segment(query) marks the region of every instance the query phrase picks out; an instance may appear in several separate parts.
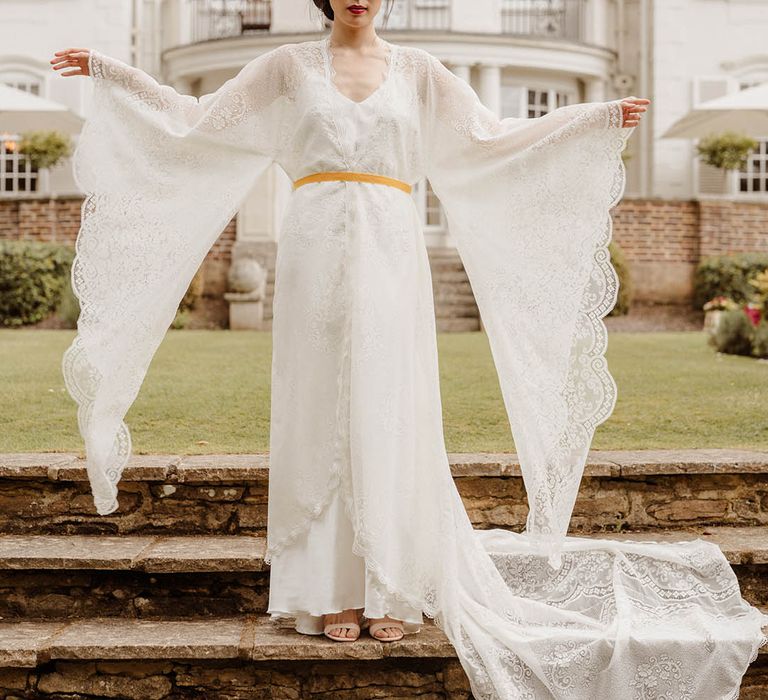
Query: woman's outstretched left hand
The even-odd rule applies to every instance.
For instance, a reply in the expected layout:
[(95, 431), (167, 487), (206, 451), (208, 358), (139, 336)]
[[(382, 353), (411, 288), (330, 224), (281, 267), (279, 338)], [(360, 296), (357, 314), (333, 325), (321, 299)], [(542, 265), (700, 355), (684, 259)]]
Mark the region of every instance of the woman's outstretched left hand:
[(89, 70), (88, 61), (89, 59), (90, 49), (86, 48), (68, 48), (54, 52), (54, 57), (50, 61), (53, 70), (59, 70), (71, 67), (72, 69), (59, 74), (66, 77), (73, 76), (89, 76)]

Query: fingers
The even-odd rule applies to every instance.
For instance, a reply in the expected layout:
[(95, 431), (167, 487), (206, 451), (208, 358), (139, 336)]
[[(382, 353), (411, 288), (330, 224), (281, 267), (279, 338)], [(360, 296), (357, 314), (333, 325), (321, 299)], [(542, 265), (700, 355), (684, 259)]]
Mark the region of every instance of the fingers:
[(82, 60), (87, 59), (89, 53), (89, 49), (66, 49), (54, 53), (54, 58), (50, 59), (49, 63), (56, 67), (60, 68), (69, 65), (78, 65)]
[(80, 65), (80, 61), (76, 60), (67, 60), (56, 63), (52, 66), (54, 70), (59, 70), (66, 67), (71, 66), (76, 66)]
[(621, 100), (623, 112), (623, 127), (630, 127), (639, 126), (641, 115), (649, 109), (645, 105), (651, 104), (649, 98), (639, 98), (632, 95)]
[(88, 64), (90, 50), (85, 48), (68, 48), (54, 52), (54, 56), (49, 62), (54, 70), (58, 71), (69, 68), (74, 69), (61, 72), (61, 77), (78, 76), (85, 76), (89, 75)]

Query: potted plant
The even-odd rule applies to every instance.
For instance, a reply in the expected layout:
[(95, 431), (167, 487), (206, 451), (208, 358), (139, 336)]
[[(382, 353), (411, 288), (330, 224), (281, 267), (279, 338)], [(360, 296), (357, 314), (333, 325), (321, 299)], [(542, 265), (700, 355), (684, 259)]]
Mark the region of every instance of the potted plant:
[(739, 305), (729, 297), (722, 295), (718, 295), (704, 304), (702, 307), (705, 313), (704, 324), (703, 330), (714, 333), (717, 328), (721, 316), (723, 311), (739, 308)]
[(22, 134), (19, 145), (19, 152), (29, 157), (32, 164), (36, 169), (53, 167), (63, 159), (71, 155), (72, 151), (72, 143), (68, 136), (55, 131), (31, 131)]
[(746, 135), (731, 131), (725, 131), (720, 134), (713, 134), (701, 139), (697, 145), (697, 151), (704, 162), (723, 171), (723, 178), (727, 177), (727, 171), (741, 169), (745, 164), (750, 152), (756, 149), (759, 145), (757, 141)]

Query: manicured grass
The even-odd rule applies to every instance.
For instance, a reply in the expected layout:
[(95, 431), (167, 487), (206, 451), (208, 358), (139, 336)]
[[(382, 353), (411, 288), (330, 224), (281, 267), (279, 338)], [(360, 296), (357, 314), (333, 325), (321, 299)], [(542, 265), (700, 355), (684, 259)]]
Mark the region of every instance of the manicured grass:
[[(593, 449), (697, 448), (710, 447), (768, 449), (768, 414), (764, 404), (768, 385), (768, 362), (743, 357), (717, 354), (707, 344), (704, 332), (610, 333), (607, 358), (620, 393), (612, 416), (596, 429)], [(269, 333), (171, 330), (157, 351), (138, 397), (126, 416), (136, 454), (158, 452), (168, 453), (257, 452), (269, 450), (269, 400), (271, 337)], [(0, 330), (0, 377), (4, 400), (0, 404), (0, 452), (51, 451), (82, 451), (83, 442), (77, 430), (76, 405), (65, 390), (60, 368), (61, 355), (74, 337), (74, 331), (40, 330)], [(479, 333), (439, 334), (441, 385), (447, 451), (514, 451), (514, 447), (486, 337)]]

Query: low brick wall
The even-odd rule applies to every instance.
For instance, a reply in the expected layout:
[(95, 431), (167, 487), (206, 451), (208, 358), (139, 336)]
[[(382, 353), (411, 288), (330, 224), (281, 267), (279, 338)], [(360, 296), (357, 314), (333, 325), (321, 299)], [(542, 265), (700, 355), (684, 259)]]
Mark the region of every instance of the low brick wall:
[[(768, 252), (768, 203), (744, 202), (717, 199), (695, 200), (671, 200), (658, 198), (636, 199), (626, 197), (613, 211), (613, 237), (624, 250), (630, 268), (636, 300), (663, 303), (688, 303), (692, 294), (692, 280), (696, 264), (703, 256), (739, 252)], [(79, 226), (81, 197), (76, 195), (56, 198), (30, 198), (14, 200), (0, 200), (0, 239), (32, 239), (74, 243)], [(206, 295), (221, 296), (236, 236), (234, 218), (214, 244), (206, 257)]]
[[(57, 242), (74, 246), (80, 226), (82, 197), (78, 195), (53, 198), (0, 199), (0, 240), (35, 240), (47, 242)], [(199, 323), (201, 327), (227, 327), (228, 308), (223, 296), (226, 286), (227, 275), (231, 261), (231, 252), (236, 240), (236, 219), (233, 218), (210, 249), (203, 262), (205, 284), (204, 291), (205, 298), (201, 305)]]

